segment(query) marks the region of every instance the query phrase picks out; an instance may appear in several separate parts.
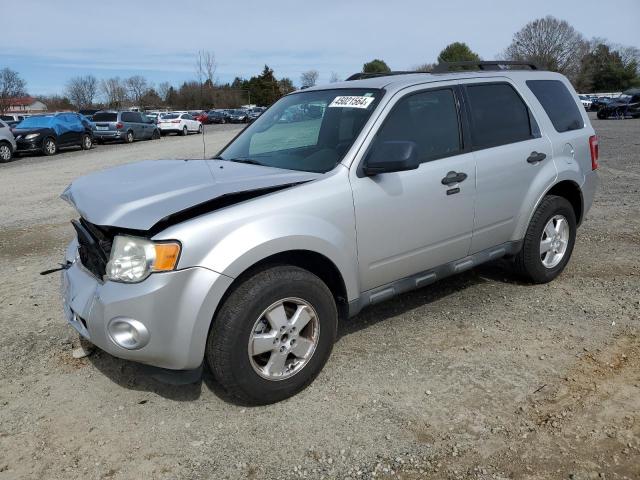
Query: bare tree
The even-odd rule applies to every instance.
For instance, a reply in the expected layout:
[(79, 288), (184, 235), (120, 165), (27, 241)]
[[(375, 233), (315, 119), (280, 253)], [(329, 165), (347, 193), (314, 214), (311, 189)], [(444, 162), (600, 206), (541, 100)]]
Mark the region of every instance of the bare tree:
[(26, 90), (25, 92), (26, 82), (19, 76), (18, 72), (5, 67), (4, 69), (0, 70), (0, 113), (5, 113), (9, 108), (13, 99), (26, 96)]
[(319, 74), (317, 70), (312, 69), (302, 73), (300, 77), (301, 82), (301, 86), (304, 88), (315, 86), (319, 76)]
[(635, 63), (636, 72), (640, 73), (640, 49), (636, 47), (632, 46), (618, 45), (614, 45), (614, 49), (617, 51), (621, 58), (623, 65), (628, 66)]
[(113, 108), (121, 108), (127, 100), (127, 90), (123, 81), (118, 77), (106, 79), (100, 83), (100, 90), (104, 97), (106, 103)]
[(98, 81), (93, 75), (89, 75), (85, 76), (72, 77), (67, 83), (66, 89), (66, 93), (72, 104), (79, 108), (84, 108), (92, 106), (95, 97), (98, 89)]
[(206, 82), (212, 87), (214, 84), (214, 77), (217, 69), (217, 65), (214, 52), (202, 50), (197, 52), (196, 63), (196, 72), (199, 83), (203, 84)]
[(136, 106), (141, 107), (141, 100), (149, 88), (149, 86), (146, 79), (139, 75), (135, 75), (125, 80), (125, 85), (129, 95), (130, 99), (134, 102)]
[(157, 92), (163, 102), (166, 102), (171, 86), (169, 82), (163, 82), (158, 85), (158, 87)]
[(336, 72), (331, 72), (329, 83), (336, 83), (342, 81)]
[(506, 49), (505, 54), (506, 59), (512, 60), (533, 62), (547, 69), (560, 72), (574, 79), (579, 71), (581, 60), (588, 50), (588, 43), (581, 34), (565, 21), (557, 19), (551, 16), (547, 16), (530, 22), (514, 35), (511, 45)]

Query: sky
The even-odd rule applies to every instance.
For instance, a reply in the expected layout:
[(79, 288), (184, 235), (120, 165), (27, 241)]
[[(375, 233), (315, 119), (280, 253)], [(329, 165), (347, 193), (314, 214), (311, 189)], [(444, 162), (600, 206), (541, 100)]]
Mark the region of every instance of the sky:
[(216, 78), (220, 82), (230, 81), (237, 76), (248, 78), (260, 72), (265, 64), (273, 68), (277, 77), (290, 77), (297, 86), (302, 72), (311, 69), (320, 71), (319, 83), (327, 83), (333, 71), (342, 79), (361, 69), (363, 63), (374, 58), (384, 59), (392, 69), (402, 70), (435, 60), (442, 48), (454, 41), (464, 41), (484, 59), (496, 58), (509, 44), (514, 33), (531, 20), (549, 15), (566, 20), (587, 38), (603, 37), (614, 43), (640, 47), (640, 0), (447, 0), (443, 1), (411, 0), (275, 0), (269, 1), (241, 0), (131, 0), (118, 2), (87, 0), (0, 0), (0, 18), (13, 11), (16, 17), (3, 23), (0, 47), (0, 68), (8, 67), (18, 71), (26, 81), (29, 94), (36, 95), (62, 93), (69, 78), (90, 73), (100, 79), (116, 76), (142, 75), (156, 85), (164, 81), (177, 85), (195, 78), (195, 58), (198, 50), (214, 51), (217, 62)]

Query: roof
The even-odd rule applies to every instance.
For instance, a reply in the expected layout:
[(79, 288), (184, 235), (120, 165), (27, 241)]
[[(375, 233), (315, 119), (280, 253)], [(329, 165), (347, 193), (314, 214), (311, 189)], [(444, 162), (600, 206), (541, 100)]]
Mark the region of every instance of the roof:
[(13, 106), (27, 106), (32, 104), (36, 102), (38, 100), (32, 97), (28, 96), (27, 97), (13, 98), (8, 100), (8, 105)]
[(481, 71), (473, 70), (442, 73), (425, 73), (419, 72), (385, 76), (380, 76), (356, 80), (346, 81), (316, 86), (303, 90), (305, 92), (316, 90), (365, 88), (366, 89), (384, 89), (391, 92), (395, 92), (411, 86), (427, 83), (466, 79), (489, 78), (509, 78), (521, 80), (535, 78), (557, 78), (563, 75), (547, 71), (531, 70), (514, 70), (507, 69), (503, 70), (491, 71), (487, 70)]

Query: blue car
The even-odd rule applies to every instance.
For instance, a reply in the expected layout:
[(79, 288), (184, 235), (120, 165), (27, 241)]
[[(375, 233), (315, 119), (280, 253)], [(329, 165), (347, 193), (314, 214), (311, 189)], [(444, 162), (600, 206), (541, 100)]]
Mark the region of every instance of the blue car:
[(65, 112), (27, 117), (17, 124), (13, 130), (17, 146), (16, 153), (38, 152), (48, 156), (57, 153), (60, 148), (73, 147), (79, 147), (85, 150), (91, 149), (93, 144), (93, 131), (92, 124), (83, 116), (73, 112)]

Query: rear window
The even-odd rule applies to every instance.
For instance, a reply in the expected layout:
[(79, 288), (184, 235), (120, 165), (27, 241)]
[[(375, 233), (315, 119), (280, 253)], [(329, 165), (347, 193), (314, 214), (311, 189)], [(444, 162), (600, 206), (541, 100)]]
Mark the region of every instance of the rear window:
[(529, 80), (525, 83), (534, 94), (544, 109), (557, 132), (563, 132), (580, 129), (584, 128), (584, 121), (573, 97), (567, 88), (561, 81), (555, 80)]
[(179, 115), (177, 114), (166, 114), (168, 115), (164, 115), (160, 118), (165, 119), (175, 119), (179, 118)]
[(93, 121), (96, 122), (113, 122), (117, 121), (117, 113), (103, 112), (99, 112), (93, 115)]
[(534, 138), (537, 127), (532, 127), (533, 120), (526, 105), (511, 85), (504, 83), (490, 83), (492, 84), (471, 85), (466, 87), (471, 111), (471, 129), (474, 148), (480, 149), (509, 144)]

